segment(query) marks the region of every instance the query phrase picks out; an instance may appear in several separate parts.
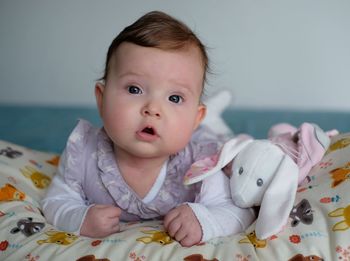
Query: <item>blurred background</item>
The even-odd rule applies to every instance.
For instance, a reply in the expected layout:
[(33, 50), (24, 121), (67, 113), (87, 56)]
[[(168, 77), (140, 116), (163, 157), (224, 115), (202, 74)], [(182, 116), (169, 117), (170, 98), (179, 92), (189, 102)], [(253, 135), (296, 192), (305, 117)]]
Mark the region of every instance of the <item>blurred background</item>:
[(25, 105), (95, 107), (94, 88), (95, 80), (102, 76), (107, 48), (115, 36), (125, 27), (147, 12), (153, 10), (162, 10), (178, 18), (191, 27), (208, 47), (213, 74), (209, 76), (207, 92), (210, 95), (220, 89), (231, 89), (233, 94), (233, 107), (246, 108), (275, 108), (305, 110), (319, 110), (350, 111), (350, 0), (297, 0), (291, 1), (269, 0), (223, 0), (219, 1), (201, 0), (187, 0), (169, 1), (159, 0), (137, 1), (105, 0), (101, 1), (87, 0), (0, 0), (0, 104)]

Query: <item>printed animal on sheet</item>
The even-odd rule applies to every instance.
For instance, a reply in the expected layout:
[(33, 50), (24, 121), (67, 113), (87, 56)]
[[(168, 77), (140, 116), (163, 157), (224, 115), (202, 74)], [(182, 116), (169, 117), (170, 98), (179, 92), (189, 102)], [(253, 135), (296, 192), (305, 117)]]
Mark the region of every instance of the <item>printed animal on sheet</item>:
[(51, 159), (47, 160), (46, 159), (46, 163), (50, 164), (54, 166), (58, 166), (60, 157), (56, 155), (57, 156), (53, 156)]
[(25, 196), (25, 193), (22, 192), (12, 185), (8, 183), (6, 183), (5, 186), (1, 187), (0, 190), (0, 201), (5, 201), (20, 200), (24, 200)]
[(211, 259), (205, 259), (202, 254), (193, 254), (189, 256), (188, 256), (183, 259), (185, 261), (219, 261), (219, 260), (215, 258)]
[(324, 259), (318, 256), (314, 255), (305, 256), (301, 254), (298, 254), (294, 256), (290, 259), (287, 261), (323, 261)]
[(19, 151), (15, 150), (10, 147), (8, 147), (5, 149), (0, 150), (0, 155), (3, 155), (11, 159), (13, 159), (21, 156), (23, 153)]
[(255, 231), (251, 232), (252, 233), (247, 234), (245, 238), (240, 240), (239, 243), (248, 243), (252, 244), (255, 248), (265, 248), (267, 245), (267, 239), (261, 240), (256, 237)]
[(17, 226), (13, 228), (10, 232), (13, 234), (17, 233), (21, 231), (27, 237), (39, 232), (44, 228), (45, 224), (46, 223), (38, 222), (33, 222), (33, 218), (30, 217), (26, 219), (21, 219), (17, 222)]
[(343, 217), (344, 219), (336, 223), (332, 228), (333, 231), (341, 231), (349, 229), (350, 225), (350, 205), (346, 206), (348, 207), (342, 208), (338, 208), (327, 215), (330, 217)]
[(149, 235), (147, 236), (141, 237), (136, 239), (136, 241), (138, 241), (142, 242), (146, 244), (154, 242), (162, 245), (166, 245), (171, 243), (174, 242), (171, 238), (165, 231), (159, 230), (143, 230), (142, 233), (147, 234)]
[(313, 221), (313, 215), (311, 205), (307, 199), (302, 199), (297, 205), (293, 207), (292, 211), (290, 213), (290, 218), (292, 219), (291, 224), (292, 228), (293, 227), (297, 226), (300, 222), (306, 225), (311, 225)]
[(24, 169), (20, 169), (20, 170), (25, 177), (29, 178), (38, 189), (42, 189), (46, 188), (50, 185), (51, 181), (51, 178), (44, 174), (36, 170), (32, 167), (30, 166), (26, 166)]
[(106, 258), (97, 258), (93, 255), (88, 255), (81, 257), (75, 261), (110, 261), (110, 259)]
[(342, 149), (348, 146), (349, 144), (350, 146), (350, 138), (348, 137), (344, 137), (346, 138), (343, 138), (337, 141), (330, 145), (327, 151), (326, 150), (326, 154), (327, 154), (336, 150)]
[(350, 162), (347, 162), (346, 164), (339, 168), (334, 169), (329, 172), (329, 173), (331, 176), (333, 183), (332, 181), (331, 187), (334, 188), (342, 183), (348, 179), (350, 179)]
[(72, 243), (79, 237), (72, 233), (60, 231), (56, 231), (52, 230), (53, 231), (48, 231), (44, 233), (48, 236), (49, 236), (47, 239), (43, 240), (39, 240), (36, 242), (40, 245), (46, 243), (51, 243), (61, 245), (68, 245)]

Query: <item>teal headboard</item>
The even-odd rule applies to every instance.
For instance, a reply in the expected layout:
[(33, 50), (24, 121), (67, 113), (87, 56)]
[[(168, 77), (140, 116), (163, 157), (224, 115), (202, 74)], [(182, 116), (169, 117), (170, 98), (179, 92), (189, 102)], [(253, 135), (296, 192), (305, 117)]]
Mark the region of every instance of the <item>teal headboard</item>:
[(76, 124), (78, 119), (82, 118), (88, 120), (97, 126), (101, 126), (97, 110), (93, 108), (56, 107), (22, 106), (0, 106), (0, 139), (28, 147), (32, 149), (61, 153), (65, 146), (66, 140), (68, 136)]
[(250, 134), (256, 138), (266, 138), (269, 129), (273, 124), (284, 122), (289, 123), (297, 127), (304, 122), (312, 122), (317, 124), (326, 131), (332, 129), (336, 129), (341, 132), (350, 132), (350, 112), (310, 111), (277, 110), (239, 109), (232, 108), (223, 112), (223, 117), (228, 124), (234, 131), (236, 133), (246, 133)]
[[(0, 108), (0, 139), (8, 141), (34, 149), (59, 153), (63, 150), (67, 138), (79, 118), (83, 118), (90, 121), (97, 126), (102, 126), (96, 108), (54, 107), (24, 106), (8, 106), (2, 105)], [(335, 128), (342, 132), (346, 132), (350, 131), (350, 112), (325, 112), (315, 111), (311, 112), (282, 110), (255, 110), (230, 108), (223, 113), (223, 118), (233, 130), (236, 134), (241, 133), (246, 133), (251, 135), (256, 138), (266, 138), (268, 129), (274, 124), (282, 122), (287, 122), (297, 126), (306, 121), (316, 123), (326, 130)]]

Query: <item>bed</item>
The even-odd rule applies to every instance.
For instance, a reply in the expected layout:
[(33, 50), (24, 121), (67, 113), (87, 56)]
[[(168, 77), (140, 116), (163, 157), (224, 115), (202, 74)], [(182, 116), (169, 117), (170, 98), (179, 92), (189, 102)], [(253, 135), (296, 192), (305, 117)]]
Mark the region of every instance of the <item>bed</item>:
[(253, 223), (245, 232), (227, 237), (216, 238), (189, 248), (182, 247), (165, 233), (161, 221), (136, 222), (123, 224), (121, 232), (102, 239), (92, 239), (59, 230), (47, 223), (41, 212), (39, 203), (56, 171), (59, 155), (66, 139), (74, 125), (77, 118), (84, 118), (100, 125), (97, 113), (94, 109), (82, 108), (57, 108), (0, 106), (0, 211), (0, 260), (77, 260), (81, 261), (100, 260), (133, 260), (137, 261), (156, 260), (235, 260), (239, 261), (258, 260), (350, 260), (350, 132), (350, 114), (344, 113), (316, 112), (239, 110), (227, 109), (222, 116), (235, 133), (248, 133), (257, 138), (264, 138), (268, 129), (272, 124), (284, 121), (297, 125), (304, 121), (316, 122), (326, 130), (336, 128), (341, 132), (332, 138), (331, 146), (319, 164), (312, 169), (305, 184), (298, 189), (294, 207), (287, 224), (281, 232), (265, 240), (258, 240), (255, 236)]

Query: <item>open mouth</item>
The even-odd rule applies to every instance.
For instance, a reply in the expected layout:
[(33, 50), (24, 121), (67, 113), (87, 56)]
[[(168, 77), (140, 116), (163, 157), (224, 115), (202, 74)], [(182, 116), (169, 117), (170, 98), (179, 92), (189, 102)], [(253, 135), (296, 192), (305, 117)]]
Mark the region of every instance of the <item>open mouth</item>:
[(143, 129), (142, 132), (145, 133), (149, 134), (150, 135), (155, 135), (155, 133), (154, 129), (150, 127), (147, 127)]
[(158, 140), (159, 136), (156, 129), (149, 125), (148, 125), (136, 132), (136, 136), (138, 140), (146, 142), (153, 142), (157, 140)]

